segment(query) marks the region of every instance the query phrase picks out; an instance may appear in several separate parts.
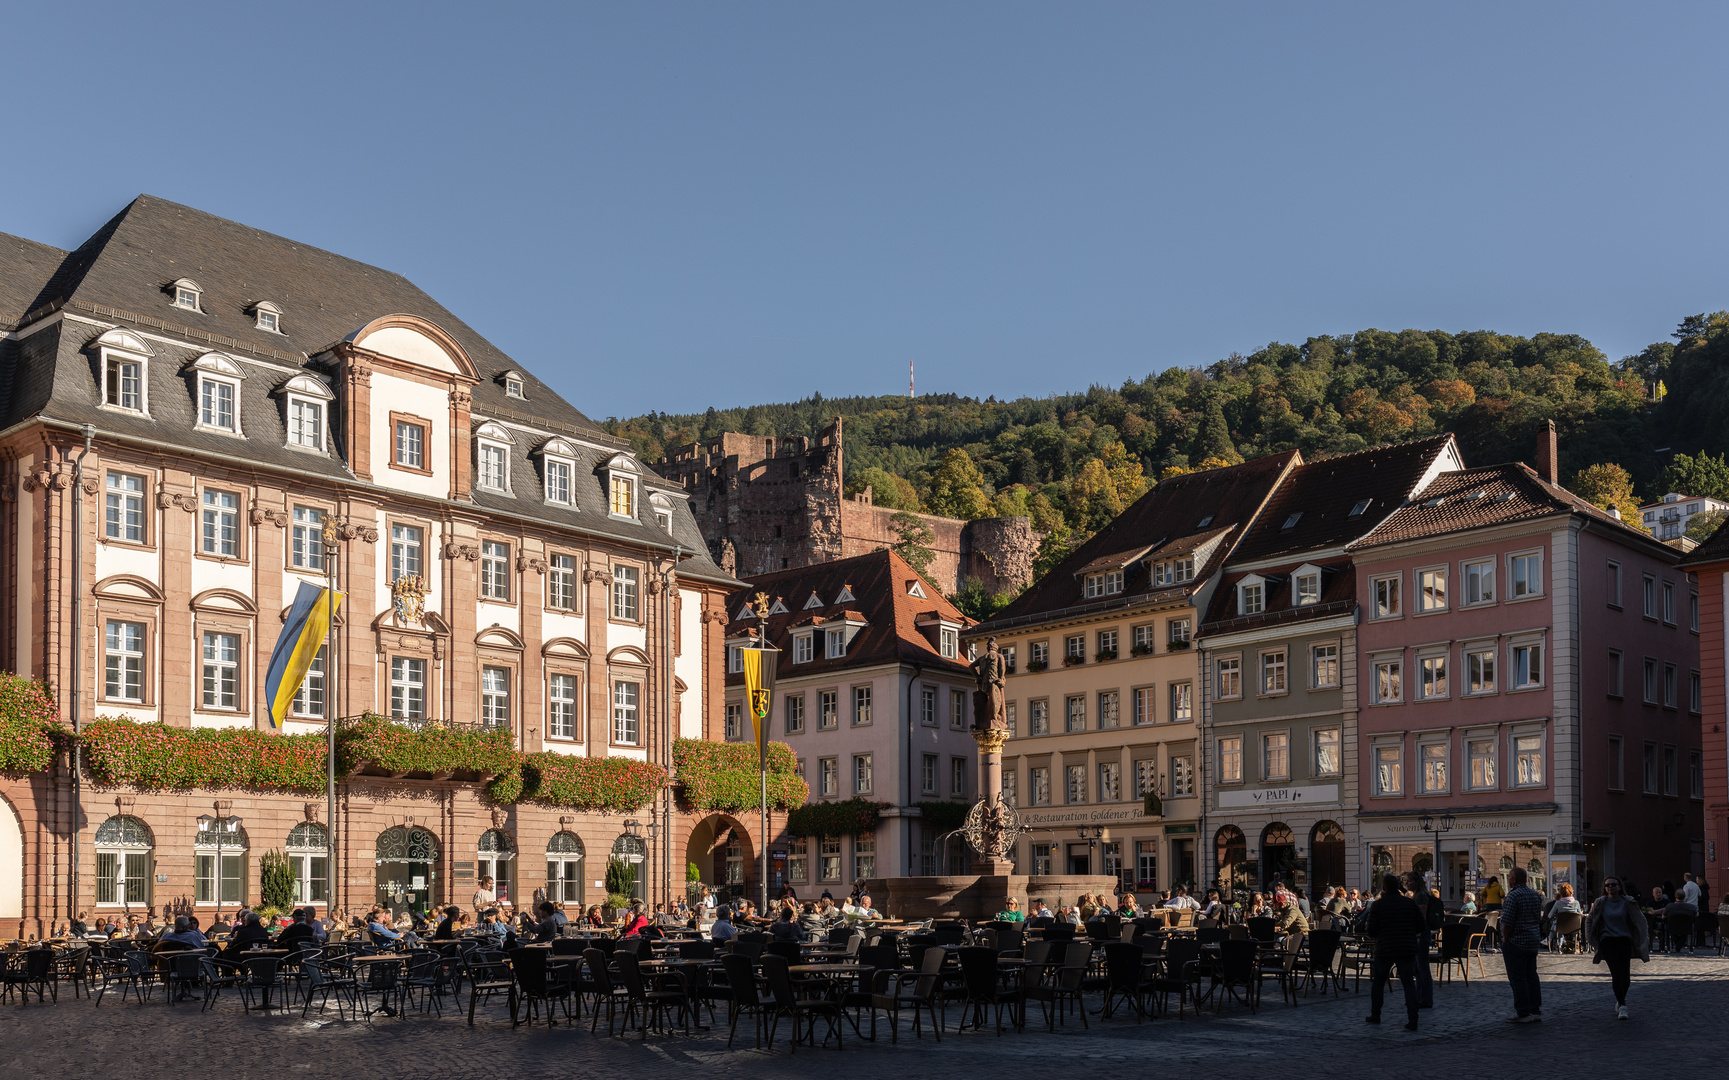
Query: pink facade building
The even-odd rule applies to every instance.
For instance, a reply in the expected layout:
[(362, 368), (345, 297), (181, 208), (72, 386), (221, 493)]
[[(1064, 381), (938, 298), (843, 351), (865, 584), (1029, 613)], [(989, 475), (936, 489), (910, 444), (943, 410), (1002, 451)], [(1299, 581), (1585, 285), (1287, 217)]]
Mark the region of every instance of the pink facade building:
[(1541, 458), (1547, 477), (1517, 463), (1443, 473), (1352, 549), (1360, 604), (1358, 648), (1360, 823), (1364, 858), (1371, 873), (1433, 870), (1438, 846), (1438, 886), (1448, 903), (1518, 865), (1547, 896), (1563, 881), (1590, 895), (1606, 872), (1626, 875), (1642, 886), (1700, 869), (1703, 821), (1698, 711), (1700, 704), (1696, 592), (1671, 549), (1555, 485), (1552, 441)]

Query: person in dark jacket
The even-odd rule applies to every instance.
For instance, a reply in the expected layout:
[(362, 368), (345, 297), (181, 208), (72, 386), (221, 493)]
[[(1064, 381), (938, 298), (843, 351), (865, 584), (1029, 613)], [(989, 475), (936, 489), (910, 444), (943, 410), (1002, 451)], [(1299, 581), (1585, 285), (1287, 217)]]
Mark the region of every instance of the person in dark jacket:
[(294, 922), (278, 934), (275, 944), (277, 948), (292, 950), (317, 946), (317, 933), (310, 923), (308, 913), (301, 909), (295, 909), (293, 913)]
[(1388, 874), (1383, 876), (1381, 894), (1367, 911), (1365, 932), (1376, 941), (1372, 966), (1371, 1013), (1366, 1019), (1368, 1023), (1379, 1024), (1389, 973), (1395, 968), (1402, 988), (1408, 1019), (1406, 1030), (1418, 1030), (1418, 1000), (1414, 970), (1420, 942), (1427, 932), (1425, 914), (1414, 901), (1403, 894), (1398, 877)]
[(259, 916), (248, 911), (245, 923), (233, 932), (230, 938), (226, 953), (232, 956), (252, 947), (267, 947), (270, 943), (270, 935), (262, 925)]
[(1416, 957), (1416, 984), (1420, 1008), (1433, 1008), (1434, 1000), (1433, 982), (1430, 966), (1429, 950), (1434, 941), (1434, 935), (1445, 923), (1445, 907), (1439, 895), (1428, 888), (1422, 874), (1414, 872), (1406, 876), (1407, 891), (1425, 915), (1426, 931), (1419, 939)]

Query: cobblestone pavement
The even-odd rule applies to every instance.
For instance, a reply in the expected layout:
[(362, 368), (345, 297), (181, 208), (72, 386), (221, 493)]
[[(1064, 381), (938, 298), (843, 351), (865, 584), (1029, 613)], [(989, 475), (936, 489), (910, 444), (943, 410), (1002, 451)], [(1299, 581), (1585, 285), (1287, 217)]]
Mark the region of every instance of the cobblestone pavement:
[(724, 1033), (692, 1037), (610, 1038), (566, 1025), (512, 1030), (501, 1003), (472, 1029), (452, 1012), (444, 1018), (379, 1019), (373, 1023), (244, 1014), (231, 996), (210, 1012), (165, 1004), (160, 993), (147, 1005), (64, 999), (56, 1007), (0, 1005), (0, 1076), (272, 1080), (345, 1076), (386, 1080), (527, 1080), (600, 1074), (649, 1078), (733, 1075), (793, 1077), (831, 1069), (908, 1070), (911, 1076), (1002, 1068), (1004, 1077), (1097, 1075), (1115, 1065), (1168, 1069), (1209, 1077), (1266, 1076), (1269, 1069), (1404, 1065), (1428, 1072), (1456, 1069), (1503, 1071), (1520, 1059), (1533, 1068), (1679, 1068), (1726, 1076), (1729, 1068), (1706, 1056), (1729, 1011), (1729, 961), (1713, 955), (1635, 962), (1629, 1022), (1615, 1022), (1606, 969), (1584, 957), (1544, 956), (1540, 962), (1544, 995), (1543, 1024), (1509, 1025), (1510, 993), (1495, 956), (1485, 958), (1485, 978), (1436, 984), (1436, 1009), (1422, 1013), (1422, 1031), (1406, 1033), (1395, 982), (1382, 1027), (1365, 1025), (1368, 991), (1302, 998), (1296, 1008), (1282, 1003), (1273, 985), (1258, 1016), (1235, 1004), (1181, 1021), (1169, 1016), (1139, 1024), (1120, 1015), (1084, 1030), (1075, 1019), (1047, 1035), (1035, 1004), (1025, 1034), (968, 1033), (913, 1040), (866, 1042), (848, 1038), (844, 1067), (832, 1048), (788, 1054), (783, 1037), (774, 1052), (726, 1049)]

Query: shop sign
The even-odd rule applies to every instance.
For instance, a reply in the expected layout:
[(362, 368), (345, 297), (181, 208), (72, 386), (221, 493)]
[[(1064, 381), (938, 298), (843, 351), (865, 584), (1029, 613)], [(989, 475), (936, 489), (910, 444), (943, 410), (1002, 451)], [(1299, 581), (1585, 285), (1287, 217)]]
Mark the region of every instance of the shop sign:
[(1218, 804), (1220, 808), (1248, 808), (1264, 806), (1286, 806), (1313, 803), (1337, 803), (1339, 799), (1339, 785), (1303, 785), (1260, 789), (1219, 791)]
[(1025, 825), (1043, 827), (1088, 824), (1102, 824), (1140, 822), (1143, 818), (1141, 804), (1120, 808), (1076, 809), (1065, 808), (1041, 811), (1033, 810), (1017, 810), (1017, 814)]
[[(1518, 830), (1522, 825), (1522, 819), (1499, 819), (1473, 820), (1457, 819), (1451, 833), (1514, 830)], [(1421, 836), (1429, 836), (1415, 823), (1409, 824), (1391, 824), (1382, 826), (1381, 831), (1391, 834), (1407, 834)]]

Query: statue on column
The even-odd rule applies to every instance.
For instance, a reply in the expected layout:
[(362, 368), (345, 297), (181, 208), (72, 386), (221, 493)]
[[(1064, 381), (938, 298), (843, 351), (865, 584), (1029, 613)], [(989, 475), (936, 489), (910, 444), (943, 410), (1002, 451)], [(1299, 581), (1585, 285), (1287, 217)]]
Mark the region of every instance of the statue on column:
[(972, 732), (1007, 731), (1005, 690), (1006, 662), (997, 645), (996, 638), (990, 637), (984, 653), (975, 659), (970, 666), (975, 676), (976, 689), (973, 699), (973, 717)]

